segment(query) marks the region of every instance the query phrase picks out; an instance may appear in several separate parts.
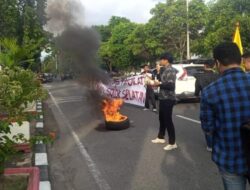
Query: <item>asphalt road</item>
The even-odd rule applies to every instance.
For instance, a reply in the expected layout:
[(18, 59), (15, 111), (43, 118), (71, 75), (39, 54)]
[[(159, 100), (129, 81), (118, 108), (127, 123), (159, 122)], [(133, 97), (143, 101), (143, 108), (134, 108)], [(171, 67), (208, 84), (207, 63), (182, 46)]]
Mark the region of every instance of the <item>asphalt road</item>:
[(124, 105), (121, 112), (129, 117), (132, 123), (131, 128), (121, 131), (109, 131), (105, 130), (100, 114), (96, 110), (97, 104), (88, 97), (91, 97), (84, 88), (72, 81), (66, 81), (46, 85), (51, 95), (47, 101), (45, 107), (45, 124), (48, 131), (56, 131), (57, 137), (56, 141), (49, 149), (49, 156), (50, 174), (52, 182), (52, 188), (55, 190), (97, 190), (101, 189), (106, 190), (110, 189), (115, 190), (223, 190), (219, 173), (215, 165), (211, 160), (211, 153), (207, 152), (203, 134), (200, 127), (199, 120), (199, 104), (196, 103), (182, 104), (175, 105), (173, 117), (176, 129), (177, 143), (179, 148), (173, 151), (167, 152), (163, 150), (164, 145), (151, 144), (151, 139), (154, 139), (157, 135), (159, 123), (157, 114), (150, 111), (144, 111), (140, 108), (129, 105)]

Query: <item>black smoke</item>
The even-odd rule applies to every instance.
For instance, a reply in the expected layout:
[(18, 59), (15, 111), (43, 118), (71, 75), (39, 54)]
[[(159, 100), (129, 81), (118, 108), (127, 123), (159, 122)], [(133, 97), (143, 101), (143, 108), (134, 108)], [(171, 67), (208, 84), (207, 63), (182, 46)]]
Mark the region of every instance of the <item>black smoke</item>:
[(56, 46), (59, 50), (61, 55), (70, 57), (70, 61), (69, 63), (74, 72), (78, 74), (80, 82), (86, 85), (101, 81), (103, 82), (107, 82), (108, 78), (106, 74), (101, 70), (100, 70), (96, 64), (97, 54), (100, 44), (100, 40), (99, 36), (97, 32), (91, 28), (84, 26), (84, 8), (79, 0), (49, 0), (47, 10), (48, 21), (47, 26), (47, 30), (53, 33), (55, 37)]
[[(90, 101), (97, 102), (93, 105), (99, 105), (103, 97), (94, 89), (95, 84), (101, 81), (101, 82), (106, 83), (109, 79), (107, 75), (97, 66), (96, 61), (98, 49), (100, 45), (100, 40), (99, 36), (96, 31), (84, 25), (84, 8), (79, 0), (48, 0), (47, 12), (48, 21), (46, 27), (49, 32), (53, 33), (56, 46), (60, 53), (62, 59), (65, 57), (70, 58), (71, 61), (68, 62), (74, 73), (78, 74), (78, 81), (83, 85), (89, 87), (89, 93)], [(67, 60), (65, 58), (64, 62), (67, 62)], [(99, 108), (96, 109), (100, 110)]]

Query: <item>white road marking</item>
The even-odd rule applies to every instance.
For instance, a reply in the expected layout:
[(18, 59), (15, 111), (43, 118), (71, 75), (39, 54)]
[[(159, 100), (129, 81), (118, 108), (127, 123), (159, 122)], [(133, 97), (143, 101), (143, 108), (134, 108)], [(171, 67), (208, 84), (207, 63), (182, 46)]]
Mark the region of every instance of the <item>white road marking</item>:
[(82, 102), (86, 100), (86, 97), (78, 96), (70, 96), (66, 97), (61, 97), (55, 98), (55, 100), (57, 103), (58, 104), (68, 103), (77, 102)]
[(58, 104), (63, 103), (79, 102), (86, 100), (87, 99), (81, 96), (70, 96), (68, 97), (63, 97), (55, 98), (55, 99)]
[(81, 102), (84, 100), (82, 99), (77, 99), (79, 100), (75, 99), (77, 100), (66, 100), (62, 101), (64, 100), (58, 101), (57, 100), (57, 104), (68, 103), (77, 102)]
[(175, 116), (186, 120), (191, 121), (198, 124), (201, 124), (201, 122), (197, 120), (196, 120), (186, 117), (179, 115), (177, 115)]
[(44, 87), (50, 89), (52, 88), (52, 85), (44, 84), (43, 85)]
[(111, 188), (104, 178), (102, 177), (101, 173), (94, 162), (91, 158), (83, 144), (81, 142), (78, 136), (73, 129), (73, 128), (70, 123), (66, 118), (66, 117), (60, 108), (51, 92), (49, 92), (50, 95), (52, 100), (54, 103), (58, 111), (64, 120), (64, 122), (67, 126), (70, 131), (81, 154), (85, 160), (90, 171), (95, 181), (99, 187), (100, 190), (111, 190)]
[(65, 97), (66, 96), (62, 97), (55, 98), (55, 100), (64, 100), (77, 99), (83, 99), (83, 96), (67, 96)]

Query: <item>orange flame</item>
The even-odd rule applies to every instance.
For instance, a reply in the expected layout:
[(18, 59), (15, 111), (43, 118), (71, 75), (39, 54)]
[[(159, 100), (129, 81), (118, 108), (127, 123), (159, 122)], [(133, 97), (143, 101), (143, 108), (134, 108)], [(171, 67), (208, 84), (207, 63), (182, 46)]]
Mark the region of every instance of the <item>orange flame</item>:
[(127, 119), (127, 116), (125, 116), (119, 113), (120, 107), (122, 106), (123, 102), (123, 100), (121, 99), (107, 99), (103, 101), (103, 107), (102, 112), (103, 110), (105, 120), (108, 121), (123, 121)]

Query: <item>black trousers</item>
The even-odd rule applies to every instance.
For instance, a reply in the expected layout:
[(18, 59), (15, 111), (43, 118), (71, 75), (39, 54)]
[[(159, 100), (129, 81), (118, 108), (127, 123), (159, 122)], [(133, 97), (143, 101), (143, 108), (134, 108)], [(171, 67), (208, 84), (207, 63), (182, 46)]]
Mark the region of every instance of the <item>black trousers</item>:
[(149, 108), (148, 109), (150, 108), (149, 102), (151, 101), (153, 108), (154, 110), (156, 108), (156, 104), (154, 91), (151, 87), (147, 87), (146, 90), (146, 95), (145, 104), (145, 108)]
[(166, 128), (168, 133), (169, 139), (169, 144), (173, 145), (174, 143), (175, 145), (175, 129), (173, 124), (172, 117), (173, 108), (175, 104), (175, 100), (160, 100), (159, 103), (159, 116), (160, 126), (158, 136), (158, 138), (163, 139), (164, 139), (165, 135)]

